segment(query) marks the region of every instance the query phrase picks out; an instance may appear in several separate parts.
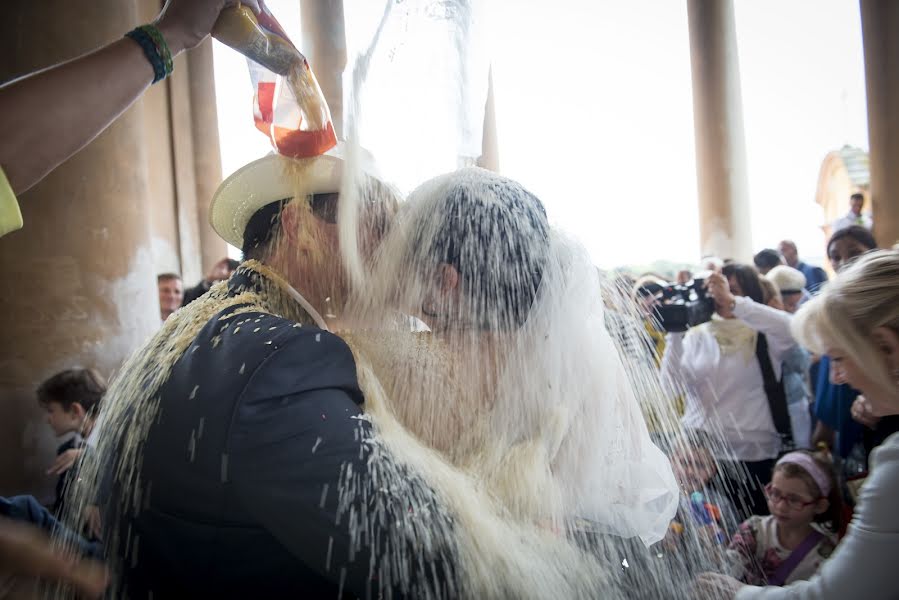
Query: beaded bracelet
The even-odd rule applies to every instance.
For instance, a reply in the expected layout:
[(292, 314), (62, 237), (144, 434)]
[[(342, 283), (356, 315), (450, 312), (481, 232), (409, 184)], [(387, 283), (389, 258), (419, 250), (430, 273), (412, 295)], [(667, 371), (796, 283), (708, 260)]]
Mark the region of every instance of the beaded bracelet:
[(152, 25), (144, 25), (130, 31), (124, 35), (135, 41), (141, 48), (154, 70), (153, 84), (171, 75), (173, 68), (171, 54), (166, 43), (156, 27)]

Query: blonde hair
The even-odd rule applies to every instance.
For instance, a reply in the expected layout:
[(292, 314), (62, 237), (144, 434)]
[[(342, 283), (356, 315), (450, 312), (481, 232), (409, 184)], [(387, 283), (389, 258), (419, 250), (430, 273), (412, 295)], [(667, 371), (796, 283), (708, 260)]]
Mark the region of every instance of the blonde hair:
[(881, 250), (866, 254), (844, 270), (815, 298), (806, 304), (795, 316), (792, 323), (793, 335), (800, 344), (815, 353), (826, 354), (830, 347), (837, 346), (849, 354), (857, 365), (872, 379), (889, 388), (897, 385), (870, 334), (877, 327), (887, 327), (899, 333), (899, 250)]

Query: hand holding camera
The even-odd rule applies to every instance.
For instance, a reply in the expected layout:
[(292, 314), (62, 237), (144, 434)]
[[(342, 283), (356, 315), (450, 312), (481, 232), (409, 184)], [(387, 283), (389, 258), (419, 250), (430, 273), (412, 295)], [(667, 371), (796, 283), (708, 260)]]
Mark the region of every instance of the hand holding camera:
[(735, 297), (731, 292), (727, 278), (721, 274), (716, 272), (709, 275), (706, 281), (707, 294), (714, 300), (715, 306), (715, 310), (722, 318), (733, 318), (734, 314), (733, 312), (735, 305)]
[(654, 297), (653, 309), (659, 326), (668, 333), (676, 333), (685, 332), (689, 328), (709, 321), (715, 311), (715, 303), (708, 291), (704, 277), (696, 276), (685, 284), (670, 283), (647, 292)]

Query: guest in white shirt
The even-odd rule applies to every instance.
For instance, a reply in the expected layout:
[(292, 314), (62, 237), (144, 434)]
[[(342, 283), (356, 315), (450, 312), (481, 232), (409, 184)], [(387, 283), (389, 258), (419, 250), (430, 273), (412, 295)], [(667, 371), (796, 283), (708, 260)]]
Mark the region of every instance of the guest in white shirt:
[[(791, 315), (765, 305), (759, 274), (751, 265), (725, 265), (722, 273), (710, 275), (707, 283), (709, 295), (715, 300), (716, 314), (713, 319), (686, 332), (668, 334), (662, 369), (668, 376), (681, 379), (686, 389), (686, 409), (682, 422), (685, 427), (723, 436), (727, 446), (716, 458), (723, 462), (723, 473), (732, 473), (734, 490), (743, 497), (734, 504), (745, 512), (744, 518), (752, 514), (769, 514), (762, 486), (770, 480), (775, 459), (782, 451), (782, 438), (775, 426), (766, 392), (761, 360), (767, 359), (777, 381), (782, 386), (782, 366), (785, 355), (795, 343), (790, 332)], [(739, 482), (741, 467), (749, 474), (749, 481)], [(781, 386), (781, 401), (786, 411), (786, 399)]]
[(867, 229), (872, 229), (872, 217), (868, 214), (862, 214), (865, 200), (863, 194), (859, 193), (855, 193), (850, 198), (850, 210), (848, 214), (836, 220), (832, 226), (832, 233), (847, 228), (854, 225), (865, 227)]

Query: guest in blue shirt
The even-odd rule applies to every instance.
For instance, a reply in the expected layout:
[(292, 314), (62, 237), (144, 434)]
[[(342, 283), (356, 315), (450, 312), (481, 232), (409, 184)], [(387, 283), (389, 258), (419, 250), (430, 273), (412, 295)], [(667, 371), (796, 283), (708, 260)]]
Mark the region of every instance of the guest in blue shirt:
[(797, 246), (793, 241), (785, 240), (779, 243), (779, 251), (783, 257), (787, 265), (800, 271), (805, 275), (806, 281), (806, 289), (812, 294), (817, 293), (822, 285), (827, 282), (828, 278), (827, 274), (822, 268), (805, 263), (799, 259)]

